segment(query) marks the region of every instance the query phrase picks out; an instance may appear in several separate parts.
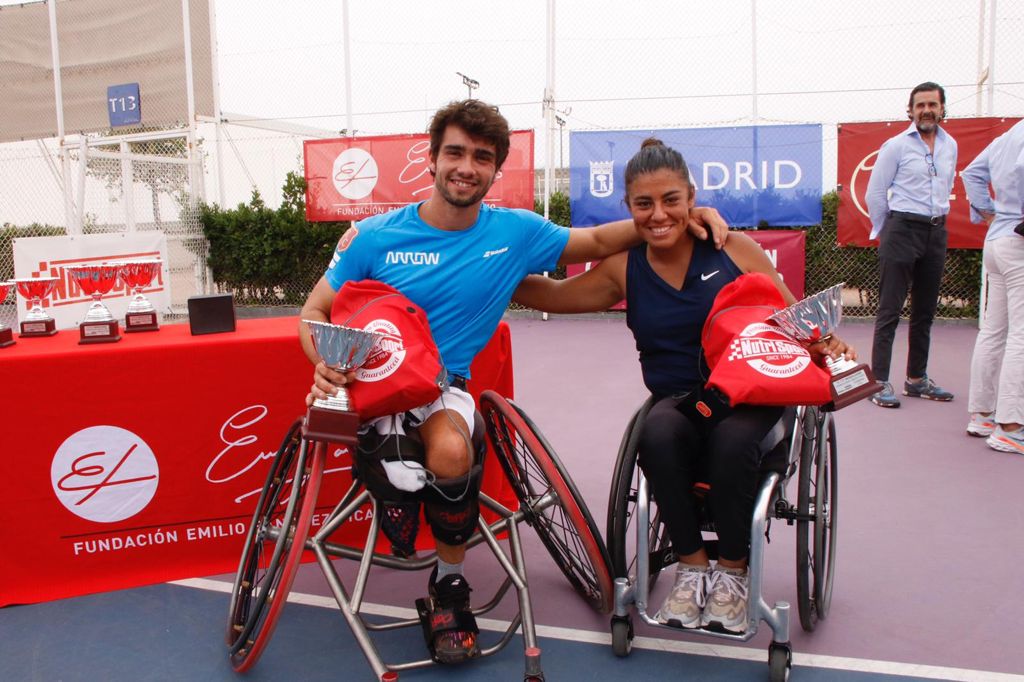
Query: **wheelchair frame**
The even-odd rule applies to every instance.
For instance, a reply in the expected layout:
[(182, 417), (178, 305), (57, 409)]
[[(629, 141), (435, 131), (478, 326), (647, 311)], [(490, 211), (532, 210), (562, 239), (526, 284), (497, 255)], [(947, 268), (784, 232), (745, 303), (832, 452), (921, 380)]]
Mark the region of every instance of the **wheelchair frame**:
[[(835, 535), (837, 476), (835, 427), (831, 412), (802, 406), (786, 412), (766, 439), (774, 437), (774, 443), (761, 442), (766, 455), (789, 438), (784, 474), (772, 470), (765, 474), (755, 497), (748, 564), (749, 578), (747, 631), (739, 634), (705, 629), (682, 629), (658, 623), (648, 612), (650, 590), (662, 570), (677, 563), (664, 526), (659, 517), (646, 480), (636, 463), (640, 426), (654, 401), (650, 397), (633, 415), (621, 442), (608, 508), (608, 543), (616, 578), (611, 629), (613, 650), (619, 657), (629, 654), (634, 633), (630, 607), (635, 607), (642, 622), (653, 627), (736, 641), (748, 641), (756, 635), (759, 621), (767, 622), (773, 633), (768, 659), (771, 682), (787, 680), (792, 666), (792, 650), (789, 640), (790, 605), (782, 600), (769, 607), (762, 594), (764, 546), (772, 517), (797, 525), (797, 578), (799, 618), (804, 629), (810, 631), (827, 616), (831, 600), (835, 554)], [(799, 473), (796, 505), (787, 500), (786, 485), (795, 471)], [(625, 540), (631, 528), (636, 534), (636, 554), (631, 563)]]
[[(242, 673), (256, 663), (269, 641), (305, 551), (312, 551), (360, 648), (379, 681), (397, 681), (399, 672), (434, 665), (432, 658), (400, 662), (384, 662), (369, 633), (422, 625), (419, 618), (373, 623), (362, 614), (363, 599), (371, 567), (376, 566), (405, 570), (421, 570), (434, 566), (436, 551), (410, 559), (376, 552), (383, 502), (371, 494), (356, 478), (315, 535), (307, 537), (317, 499), (327, 444), (302, 438), (302, 419), (292, 425), (273, 461), (249, 529), (232, 592), (226, 640), (233, 667)], [(499, 604), (511, 586), (517, 590), (519, 612), (493, 644), (481, 648), (480, 656), (492, 655), (505, 647), (521, 626), (524, 642), (524, 682), (544, 682), (518, 524), (524, 521), (536, 529), (544, 545), (577, 592), (594, 608), (606, 614), (610, 609), (612, 586), (608, 555), (597, 528), (566, 471), (521, 409), (492, 391), (485, 391), (479, 400), (486, 431), (519, 502), (518, 510), (511, 510), (481, 491), (480, 503), (499, 518), (488, 524), (481, 514), (478, 527), (466, 547), (487, 544), (507, 576), (489, 601), (471, 610), (475, 616), (487, 613)], [(369, 501), (374, 512), (363, 548), (328, 542), (328, 538)], [(360, 562), (350, 594), (333, 564), (333, 558), (347, 558)], [(508, 553), (500, 546), (497, 536), (506, 533)]]

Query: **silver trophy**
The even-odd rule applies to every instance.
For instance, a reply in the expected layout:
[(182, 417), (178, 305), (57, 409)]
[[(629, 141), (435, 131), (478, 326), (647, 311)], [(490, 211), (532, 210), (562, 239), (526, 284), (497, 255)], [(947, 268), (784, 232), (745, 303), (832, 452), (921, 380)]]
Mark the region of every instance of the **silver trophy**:
[[(806, 345), (827, 339), (838, 326), (842, 318), (842, 282), (800, 301), (772, 315), (768, 319), (793, 338)], [(879, 387), (870, 368), (865, 364), (844, 358), (834, 359), (826, 356), (825, 363), (832, 377), (831, 383), (833, 400), (832, 408), (837, 409), (853, 403), (878, 391)]]
[(129, 289), (133, 297), (127, 308), (125, 319), (125, 332), (148, 331), (156, 331), (159, 327), (156, 310), (153, 304), (142, 294), (142, 289), (149, 286), (160, 270), (162, 263), (159, 259), (147, 259), (120, 262), (115, 264), (120, 268), (119, 275), (122, 281)]
[(40, 277), (36, 278), (16, 278), (12, 281), (15, 285), (19, 294), (30, 301), (31, 308), (20, 323), (20, 333), (21, 337), (50, 336), (56, 334), (55, 319), (44, 310), (42, 303), (53, 291), (59, 280), (57, 277)]
[[(379, 341), (383, 338), (382, 334), (320, 321), (303, 320), (310, 332), (317, 355), (322, 359), (327, 367), (340, 372), (349, 372), (360, 367), (364, 364)], [(340, 386), (337, 393), (324, 399), (316, 399), (308, 411), (304, 427), (304, 436), (309, 439), (354, 445), (356, 431), (359, 421), (358, 415), (353, 411), (347, 390)]]
[(91, 296), (93, 300), (80, 326), (80, 343), (96, 343), (115, 342), (120, 340), (119, 325), (109, 310), (102, 302), (102, 296), (110, 292), (117, 283), (120, 270), (120, 265), (106, 263), (73, 265), (65, 268), (69, 275), (79, 286), (83, 293)]

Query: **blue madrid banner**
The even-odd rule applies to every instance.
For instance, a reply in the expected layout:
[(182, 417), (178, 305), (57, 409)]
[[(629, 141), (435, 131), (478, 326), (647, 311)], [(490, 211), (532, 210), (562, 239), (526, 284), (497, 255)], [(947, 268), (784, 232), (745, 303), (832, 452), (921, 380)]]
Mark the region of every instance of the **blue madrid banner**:
[(820, 124), (806, 125), (756, 126), (718, 128), (571, 132), (570, 137), (570, 200), (572, 225), (585, 226), (626, 218), (624, 173), (627, 162), (639, 149), (644, 139), (653, 136), (679, 151), (688, 164), (698, 205), (716, 207), (731, 226), (758, 226), (762, 221), (772, 226), (796, 226), (818, 224), (821, 220), (822, 174), (822, 133)]

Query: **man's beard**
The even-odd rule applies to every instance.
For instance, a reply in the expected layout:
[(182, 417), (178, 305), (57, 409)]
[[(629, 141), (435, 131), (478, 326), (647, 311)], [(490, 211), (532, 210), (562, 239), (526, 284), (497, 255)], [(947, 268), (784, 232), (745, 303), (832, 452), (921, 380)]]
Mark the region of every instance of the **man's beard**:
[(936, 129), (939, 123), (938, 117), (933, 118), (921, 118), (917, 120), (916, 125), (918, 131), (925, 133), (931, 132)]
[(467, 197), (463, 198), (454, 196), (448, 191), (447, 182), (442, 180), (440, 183), (435, 183), (435, 188), (440, 196), (447, 202), (453, 206), (462, 208), (465, 207), (470, 207), (480, 202), (490, 189), (490, 185), (483, 187), (478, 187), (476, 191)]

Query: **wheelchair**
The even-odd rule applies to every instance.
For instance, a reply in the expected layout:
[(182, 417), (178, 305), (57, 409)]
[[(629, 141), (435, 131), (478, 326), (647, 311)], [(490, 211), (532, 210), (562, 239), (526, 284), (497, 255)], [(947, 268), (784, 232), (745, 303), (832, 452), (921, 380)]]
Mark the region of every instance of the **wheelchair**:
[[(438, 558), (433, 550), (421, 556), (386, 549), (388, 540), (381, 537), (381, 519), (390, 500), (367, 489), (366, 476), (354, 470), (350, 486), (315, 534), (309, 532), (324, 471), (327, 443), (304, 436), (302, 418), (291, 426), (272, 462), (248, 532), (231, 596), (226, 640), (232, 665), (240, 673), (252, 668), (268, 644), (304, 555), (313, 554), (346, 621), (377, 680), (396, 681), (400, 672), (435, 665), (436, 658), (385, 663), (373, 641), (370, 633), (418, 626), (429, 632), (422, 605), (418, 602), (419, 618), (381, 622), (368, 620), (363, 613), (365, 589), (373, 566), (409, 571), (432, 568)], [(474, 617), (494, 609), (512, 586), (516, 590), (519, 612), (493, 642), (480, 641), (480, 657), (500, 652), (521, 628), (524, 645), (524, 682), (544, 681), (531, 603), (519, 526), (522, 521), (536, 530), (541, 541), (577, 593), (596, 610), (610, 613), (613, 587), (608, 554), (597, 527), (565, 469), (520, 408), (491, 390), (482, 392), (473, 443), (481, 455), (489, 442), (519, 505), (512, 510), (482, 489), (480, 495), (481, 512), (477, 529), (467, 546), (486, 544), (506, 575), (489, 601), (471, 610)], [(372, 511), (364, 544), (334, 540), (336, 531), (368, 506)], [(359, 563), (351, 589), (345, 585), (331, 560), (339, 557)]]
[[(835, 562), (837, 478), (836, 430), (832, 413), (818, 407), (787, 407), (779, 421), (761, 442), (762, 480), (755, 497), (748, 564), (749, 577), (748, 628), (741, 634), (706, 629), (687, 629), (691, 634), (745, 642), (756, 636), (759, 620), (767, 623), (773, 634), (768, 653), (770, 681), (779, 682), (788, 679), (792, 664), (792, 648), (789, 640), (790, 604), (780, 601), (769, 607), (762, 593), (764, 548), (772, 518), (796, 526), (797, 607), (802, 628), (810, 633), (828, 615), (832, 594)], [(676, 564), (669, 537), (645, 478), (637, 463), (640, 429), (654, 401), (650, 397), (631, 417), (621, 442), (610, 490), (606, 535), (615, 579), (613, 616), (610, 623), (613, 652), (620, 657), (629, 655), (634, 634), (631, 607), (635, 607), (639, 619), (651, 627), (680, 630), (657, 622), (649, 611), (651, 590), (663, 570)], [(714, 525), (705, 504), (698, 502), (703, 533), (714, 533)], [(787, 482), (797, 473), (797, 493), (795, 505), (787, 496)], [(717, 558), (717, 540), (706, 536), (705, 545), (711, 558)], [(695, 496), (700, 500), (708, 485), (695, 484)]]

